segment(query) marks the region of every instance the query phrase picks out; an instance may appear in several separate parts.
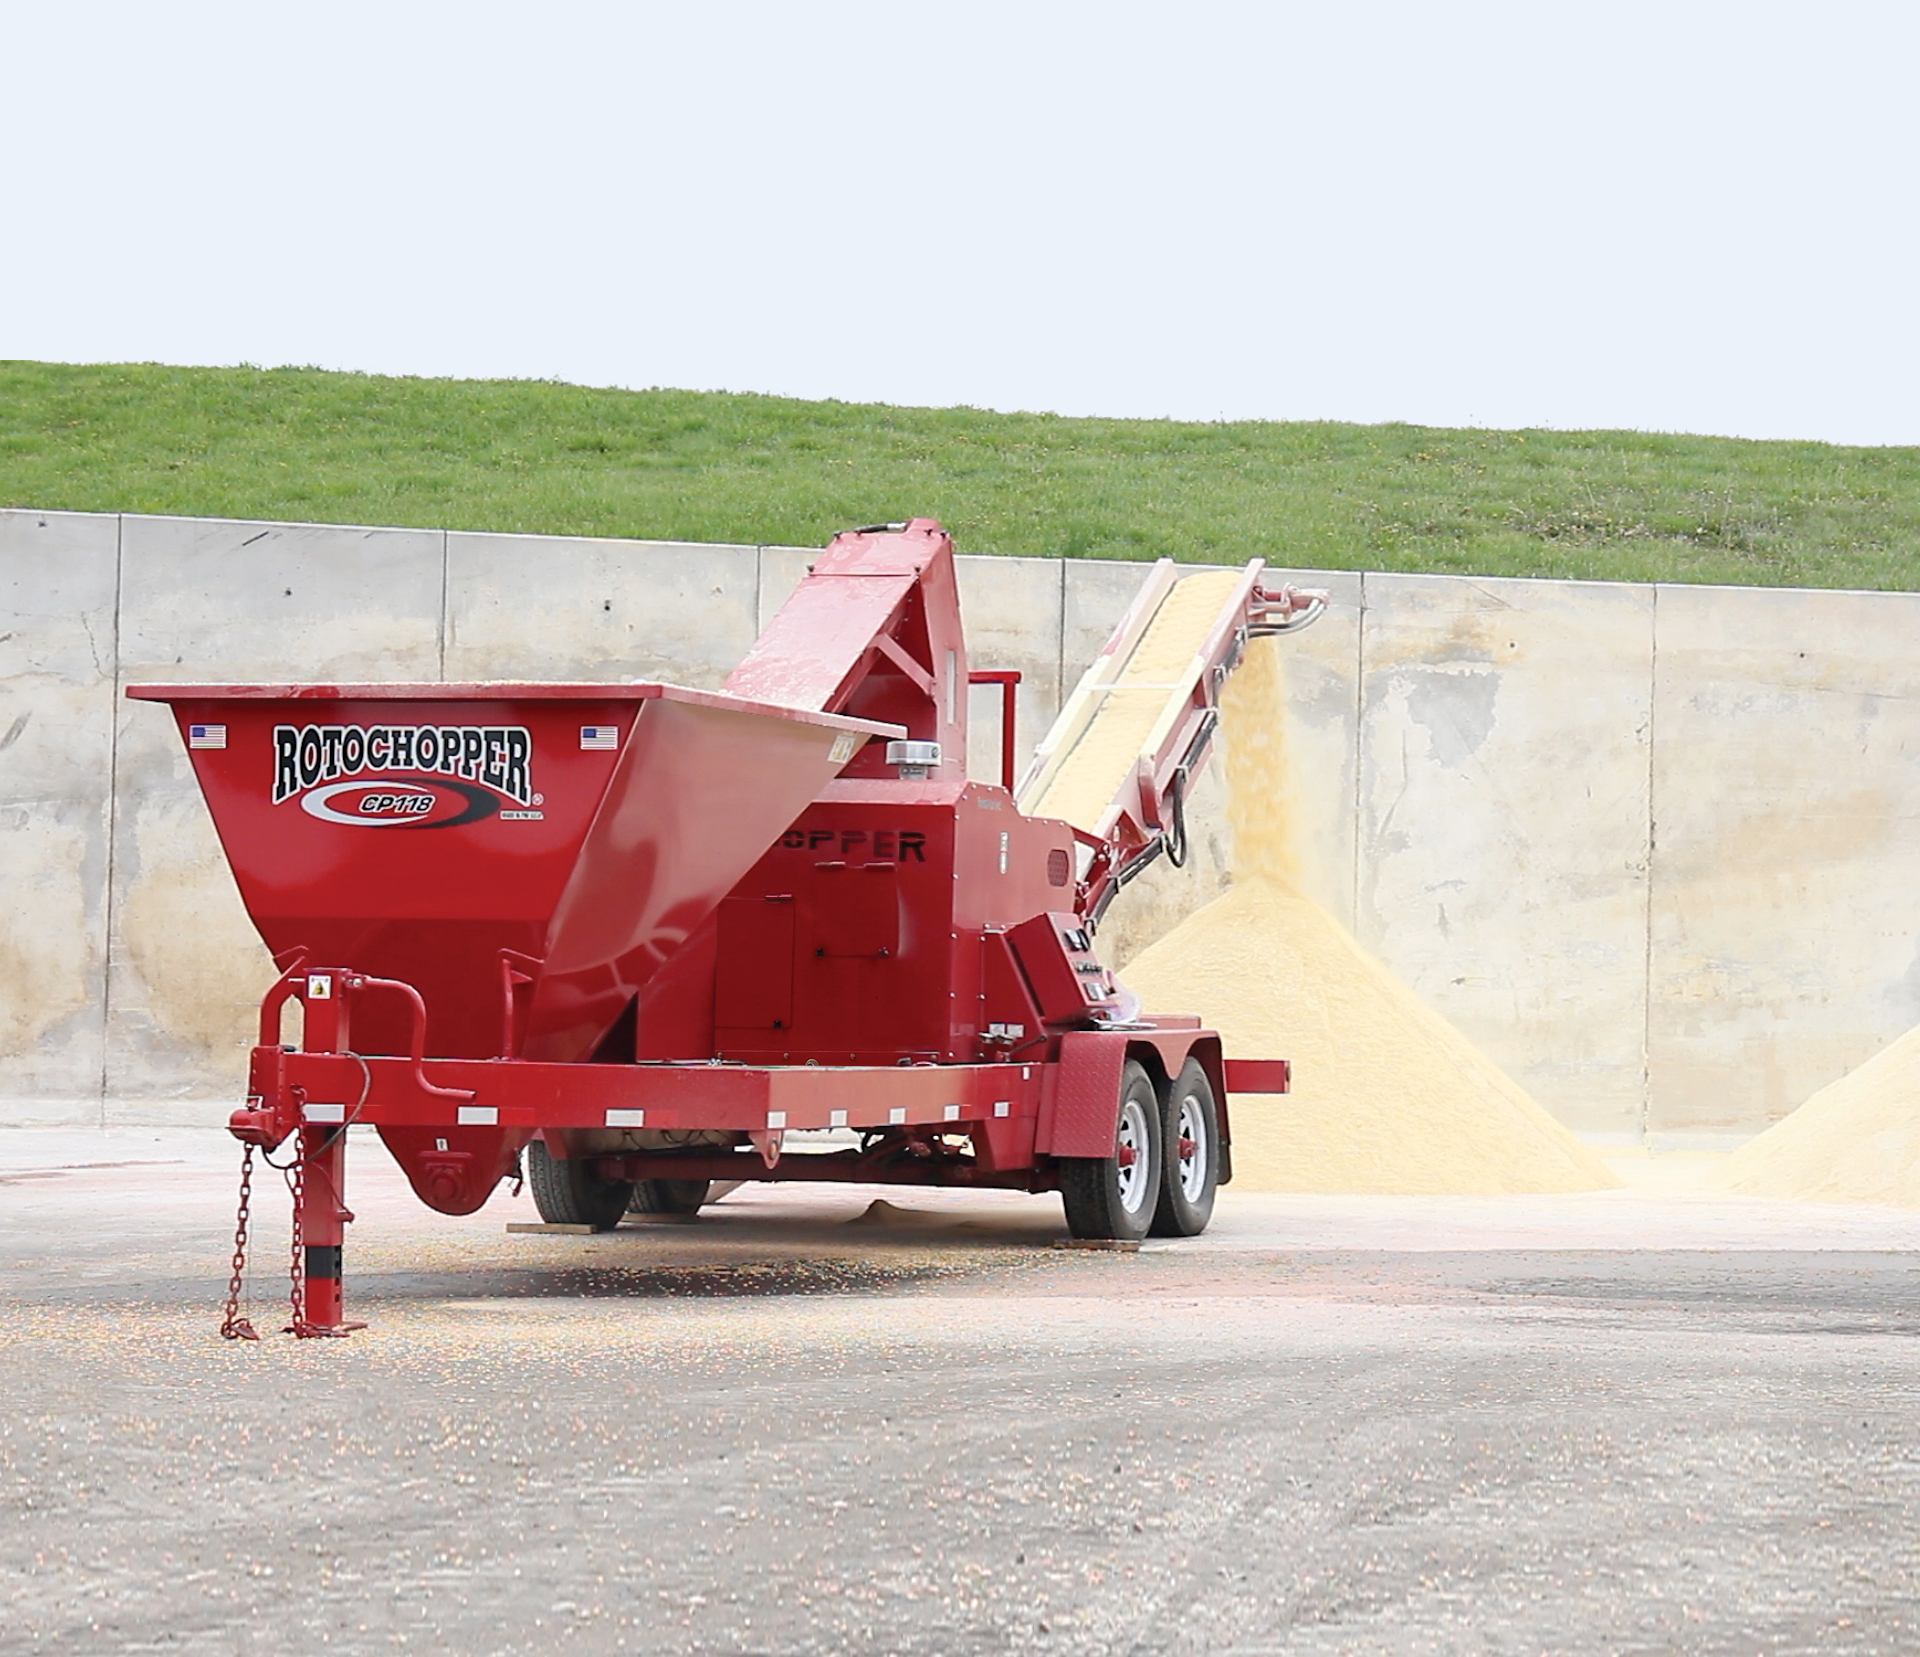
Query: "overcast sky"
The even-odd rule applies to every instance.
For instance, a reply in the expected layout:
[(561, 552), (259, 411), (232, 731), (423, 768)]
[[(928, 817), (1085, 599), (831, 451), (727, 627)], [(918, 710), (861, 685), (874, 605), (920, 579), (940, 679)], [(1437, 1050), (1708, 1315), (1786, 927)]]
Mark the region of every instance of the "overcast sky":
[(231, 5), (0, 0), (0, 357), (317, 365), (407, 374), (537, 377), (1090, 414), (1626, 427), (1920, 444), (1919, 8), (1911, 4), (1166, 4), (815, 4)]

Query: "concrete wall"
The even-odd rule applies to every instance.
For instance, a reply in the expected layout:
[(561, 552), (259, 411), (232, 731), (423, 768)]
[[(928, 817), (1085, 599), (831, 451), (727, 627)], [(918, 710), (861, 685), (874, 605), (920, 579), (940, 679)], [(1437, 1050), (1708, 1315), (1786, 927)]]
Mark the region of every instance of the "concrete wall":
[(1360, 665), (1360, 726), (1355, 933), (1468, 1033), (1499, 1032), (1499, 1058), (1516, 1079), (1580, 1129), (1618, 1133), (1638, 1126), (1643, 1106), (1650, 833), (1649, 766), (1653, 590), (1608, 584), (1368, 575)]
[(1661, 1128), (1714, 1128), (1724, 1119), (1728, 1076), (1738, 1077), (1741, 1120), (1774, 1119), (1920, 1019), (1920, 595), (1660, 587), (1652, 720), (1655, 875), (1650, 899), (1649, 1116)]
[[(1920, 1020), (1920, 655), (1920, 597), (1302, 572), (1335, 598), (1317, 626), (1283, 645), (1295, 847), (1304, 887), (1568, 1122), (1598, 1136), (1665, 1138), (1756, 1129)], [(217, 1121), (236, 1090), (267, 958), (244, 918), (169, 719), (118, 694), (128, 682), (309, 678), (662, 678), (716, 685), (806, 570), (808, 550), (0, 511), (0, 870), (0, 1120)], [(966, 557), (959, 572), (974, 666), (1021, 669), (1020, 748), (1029, 751), (1143, 578), (1139, 565)], [(1153, 869), (1111, 911), (1102, 944), (1118, 960), (1225, 887), (1233, 856), (1218, 758), (1194, 792), (1189, 867)], [(999, 771), (995, 692), (975, 692), (975, 775)]]
[(0, 825), (0, 1036), (1, 1092), (19, 1096), (9, 1120), (71, 1120), (70, 1101), (99, 1095), (107, 1029), (107, 896), (111, 882), (110, 824), (116, 701), (119, 523), (114, 517), (10, 512), (0, 517)]

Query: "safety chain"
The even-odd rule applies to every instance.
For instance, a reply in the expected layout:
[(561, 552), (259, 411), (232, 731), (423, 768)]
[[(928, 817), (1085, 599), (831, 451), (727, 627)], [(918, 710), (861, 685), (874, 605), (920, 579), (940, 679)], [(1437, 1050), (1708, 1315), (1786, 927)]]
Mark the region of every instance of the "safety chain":
[(222, 1338), (258, 1341), (260, 1337), (249, 1319), (240, 1313), (239, 1305), (244, 1279), (250, 1211), (251, 1178), (254, 1147), (251, 1143), (244, 1145), (230, 1281), (220, 1333)]
[[(336, 1331), (311, 1324), (306, 1317), (302, 1206), (307, 1157), (298, 1154), (285, 1166), (269, 1161), (269, 1165), (281, 1169), (292, 1198), (292, 1216), (289, 1270), (290, 1323), (283, 1332), (305, 1339), (334, 1335)], [(250, 1217), (252, 1167), (255, 1146), (248, 1142), (243, 1151), (234, 1252), (220, 1335), (225, 1339), (258, 1341), (260, 1337), (250, 1319), (240, 1314), (239, 1304), (244, 1285)]]

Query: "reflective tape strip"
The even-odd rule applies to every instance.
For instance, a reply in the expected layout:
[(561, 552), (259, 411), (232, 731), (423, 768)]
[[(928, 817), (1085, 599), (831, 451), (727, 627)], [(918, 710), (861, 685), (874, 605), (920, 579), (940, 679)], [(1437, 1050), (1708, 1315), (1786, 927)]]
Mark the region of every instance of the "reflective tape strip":
[(608, 1109), (605, 1113), (605, 1126), (610, 1127), (640, 1128), (644, 1126), (646, 1112), (642, 1109)]
[(768, 1110), (766, 1123), (768, 1130), (785, 1128), (787, 1124), (787, 1113), (783, 1111)]
[(1010, 1114), (1010, 1101), (998, 1101), (993, 1105), (995, 1118), (1007, 1118)]
[(462, 1106), (457, 1109), (457, 1124), (462, 1125), (498, 1125), (498, 1110), (494, 1107)]
[(847, 1126), (848, 1120), (848, 1112), (842, 1108), (830, 1111), (829, 1126), (835, 1128), (843, 1128)]
[(341, 1124), (345, 1122), (346, 1106), (342, 1104), (309, 1103), (303, 1106), (302, 1115), (303, 1121), (313, 1124)]
[(961, 1106), (957, 1104), (949, 1104), (943, 1107), (945, 1121), (957, 1121), (961, 1114)]
[(904, 1124), (907, 1119), (907, 1110), (903, 1107), (892, 1107), (889, 1112), (889, 1125), (896, 1125)]

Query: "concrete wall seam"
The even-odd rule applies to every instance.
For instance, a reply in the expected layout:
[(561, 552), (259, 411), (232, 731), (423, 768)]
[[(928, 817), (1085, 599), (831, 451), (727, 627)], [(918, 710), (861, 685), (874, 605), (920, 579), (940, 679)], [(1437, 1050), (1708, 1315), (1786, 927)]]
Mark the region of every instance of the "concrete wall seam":
[[(114, 935), (115, 861), (114, 855), (117, 836), (117, 794), (110, 780), (118, 775), (119, 722), (117, 716), (110, 722), (107, 806), (106, 882), (103, 898), (106, 936), (110, 945), (104, 968), (110, 976), (112, 969), (111, 940)], [(119, 672), (122, 589), (124, 576), (124, 514), (115, 514), (114, 519), (114, 579), (112, 625), (112, 659), (114, 666), (114, 692), (116, 715), (122, 688)], [(108, 1113), (106, 1055), (109, 1043), (110, 998), (108, 986), (103, 984), (101, 999), (101, 1034), (98, 1091), (98, 1127), (106, 1128)]]
[[(1362, 728), (1363, 692), (1367, 671), (1367, 635), (1369, 576), (1364, 570), (1360, 575), (1358, 586), (1359, 597), (1355, 631), (1353, 723), (1354, 735), (1354, 759), (1350, 805), (1352, 821), (1358, 826), (1362, 813), (1363, 768), (1359, 752)], [(1353, 838), (1348, 915), (1352, 926), (1357, 929), (1360, 906), (1362, 843), (1357, 831)]]
[(1641, 1040), (1641, 1105), (1639, 1127), (1642, 1140), (1651, 1139), (1652, 985), (1654, 981), (1653, 924), (1655, 894), (1659, 881), (1659, 803), (1656, 785), (1656, 771), (1660, 629), (1660, 584), (1654, 584), (1651, 596), (1651, 621), (1648, 678), (1647, 771), (1646, 778), (1647, 822), (1645, 903), (1643, 913), (1644, 937), (1644, 971), (1648, 992), (1643, 1001)]

